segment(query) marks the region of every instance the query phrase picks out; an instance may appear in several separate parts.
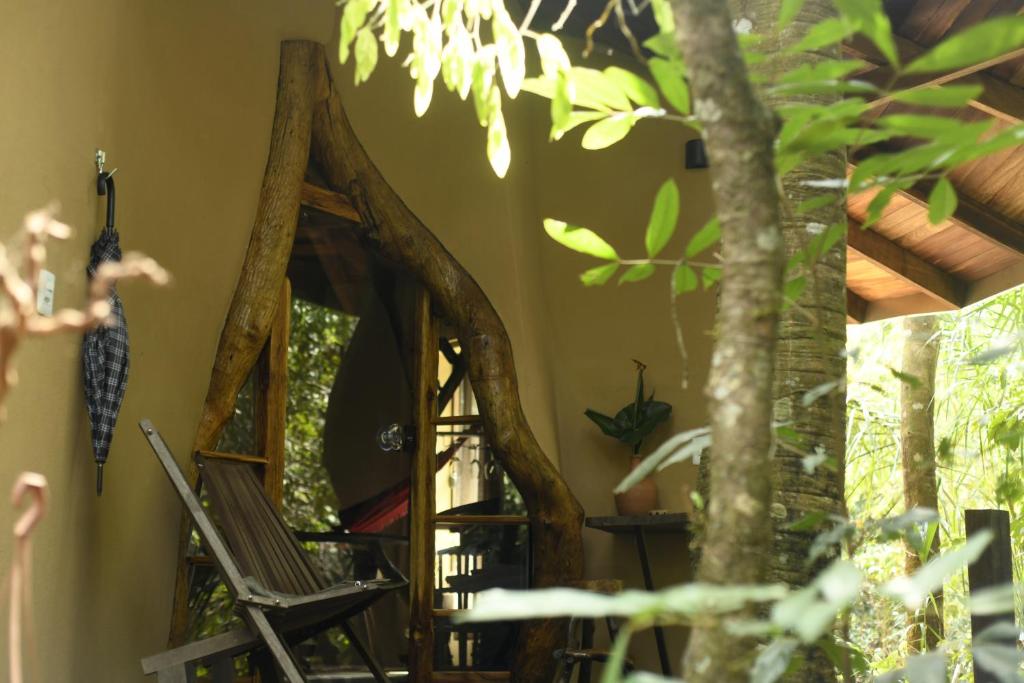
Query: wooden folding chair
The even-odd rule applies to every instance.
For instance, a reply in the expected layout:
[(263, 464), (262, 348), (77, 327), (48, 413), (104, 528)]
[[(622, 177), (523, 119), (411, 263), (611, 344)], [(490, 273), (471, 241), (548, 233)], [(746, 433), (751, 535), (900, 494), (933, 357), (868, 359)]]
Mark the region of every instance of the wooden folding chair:
[[(385, 593), (405, 586), (407, 581), (386, 559), (380, 566), (382, 578), (363, 581), (351, 581), (331, 586), (312, 563), (265, 493), (250, 464), (209, 458), (196, 454), (201, 484), (205, 485), (213, 517), (204, 508), (168, 448), (149, 420), (140, 421), (140, 426), (186, 508), (244, 620), (244, 627), (142, 659), (145, 674), (156, 674), (159, 683), (185, 683), (193, 681), (196, 664), (210, 663), (216, 681), (233, 679), (232, 656), (263, 649), (276, 664), (277, 672), (286, 683), (298, 683), (306, 681), (288, 643), (299, 642), (329, 627), (339, 625), (375, 679), (380, 682), (390, 681), (383, 669), (347, 624), (347, 619), (362, 612)], [(264, 681), (268, 680), (270, 672), (262, 672)]]

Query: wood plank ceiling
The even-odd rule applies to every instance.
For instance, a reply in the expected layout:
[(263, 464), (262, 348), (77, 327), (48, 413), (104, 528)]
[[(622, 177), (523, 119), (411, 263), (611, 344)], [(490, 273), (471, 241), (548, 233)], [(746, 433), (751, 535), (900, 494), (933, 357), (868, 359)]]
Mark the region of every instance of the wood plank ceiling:
[[(861, 230), (873, 192), (852, 195), (848, 201), (848, 321), (860, 322), (907, 314), (955, 309), (1024, 282), (1024, 148), (1015, 148), (968, 164), (950, 173), (960, 201), (952, 218), (934, 226), (927, 219), (927, 198), (931, 187), (923, 183), (895, 196), (879, 222), (872, 230)], [(989, 17), (1024, 12), (1024, 0), (886, 0), (886, 6), (904, 63), (945, 37)], [(994, 118), (999, 129), (1024, 120), (1024, 51), (980, 66), (899, 85), (917, 86), (935, 83), (981, 83), (985, 93), (955, 115), (966, 123)], [(875, 65), (856, 77), (882, 85), (892, 78), (879, 52), (868, 42), (857, 37), (845, 46), (845, 53)], [(905, 110), (904, 106), (882, 100), (871, 113), (872, 117)], [(890, 150), (915, 143), (905, 141), (889, 145)]]

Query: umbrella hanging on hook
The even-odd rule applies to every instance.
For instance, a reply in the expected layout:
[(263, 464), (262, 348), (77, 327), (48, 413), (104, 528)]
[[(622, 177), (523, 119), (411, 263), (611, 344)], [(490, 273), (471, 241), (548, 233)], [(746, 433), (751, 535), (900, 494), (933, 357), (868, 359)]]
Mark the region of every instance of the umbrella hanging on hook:
[[(103, 492), (103, 468), (108, 456), (114, 429), (126, 388), (129, 359), (128, 335), (122, 302), (113, 286), (108, 294), (112, 313), (106, 323), (86, 333), (83, 340), (83, 361), (86, 403), (90, 419), (93, 449), (97, 468), (96, 484), (97, 496)], [(103, 171), (104, 153), (98, 149), (96, 159), (98, 169), (97, 186), (98, 195), (107, 197), (106, 223), (100, 237), (92, 244), (87, 273), (90, 282), (103, 262), (121, 260), (119, 236), (114, 226), (115, 192), (113, 176), (116, 171), (107, 172)]]

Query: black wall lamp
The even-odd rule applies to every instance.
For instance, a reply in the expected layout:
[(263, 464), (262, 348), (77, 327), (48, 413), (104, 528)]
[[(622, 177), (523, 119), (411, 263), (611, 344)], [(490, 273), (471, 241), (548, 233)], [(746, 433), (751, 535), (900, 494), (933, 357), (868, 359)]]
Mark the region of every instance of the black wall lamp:
[(701, 138), (686, 141), (685, 148), (685, 169), (706, 169), (709, 165), (706, 153), (705, 144)]

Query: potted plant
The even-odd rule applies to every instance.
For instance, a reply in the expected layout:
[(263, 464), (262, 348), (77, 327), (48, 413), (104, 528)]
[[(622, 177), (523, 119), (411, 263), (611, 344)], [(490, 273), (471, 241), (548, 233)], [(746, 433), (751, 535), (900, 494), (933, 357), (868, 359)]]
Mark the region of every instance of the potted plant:
[[(655, 428), (670, 417), (672, 409), (670, 404), (654, 400), (653, 391), (649, 398), (645, 398), (644, 378), (645, 364), (635, 360), (637, 371), (636, 390), (634, 400), (618, 411), (613, 418), (588, 408), (584, 414), (597, 425), (604, 434), (632, 447), (630, 470), (635, 469), (642, 460), (640, 452), (643, 441)], [(656, 485), (652, 478), (648, 477), (623, 493), (615, 495), (617, 513), (621, 515), (645, 515), (658, 507), (658, 497)]]

